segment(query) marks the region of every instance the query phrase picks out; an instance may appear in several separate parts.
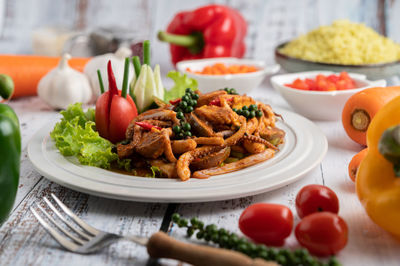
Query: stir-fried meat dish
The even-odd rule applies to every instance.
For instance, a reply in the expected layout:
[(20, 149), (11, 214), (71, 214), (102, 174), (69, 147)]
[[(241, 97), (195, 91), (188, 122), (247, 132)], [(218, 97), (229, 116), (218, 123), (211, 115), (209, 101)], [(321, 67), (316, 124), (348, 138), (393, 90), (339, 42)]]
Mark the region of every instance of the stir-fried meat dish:
[(185, 96), (168, 104), (163, 104), (157, 109), (153, 109), (145, 112), (136, 117), (130, 124), (126, 132), (126, 142), (116, 145), (119, 158), (133, 158), (136, 165), (145, 165), (158, 168), (160, 177), (179, 178), (184, 181), (192, 177), (201, 178), (232, 172), (272, 158), (278, 149), (278, 145), (284, 142), (284, 131), (275, 126), (277, 116), (269, 105), (256, 101), (247, 95), (232, 95), (223, 90), (204, 94), (187, 90)]

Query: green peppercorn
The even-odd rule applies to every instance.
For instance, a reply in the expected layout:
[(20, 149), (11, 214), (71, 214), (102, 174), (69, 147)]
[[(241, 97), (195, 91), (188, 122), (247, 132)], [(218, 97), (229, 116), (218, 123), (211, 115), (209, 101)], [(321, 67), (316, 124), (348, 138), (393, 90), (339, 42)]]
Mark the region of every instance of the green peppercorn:
[(181, 108), (177, 106), (177, 107), (174, 108), (174, 111), (178, 113), (178, 112), (182, 112), (182, 109)]
[(188, 222), (186, 219), (182, 218), (178, 221), (178, 227), (183, 227), (187, 226)]
[(190, 101), (190, 105), (194, 107), (197, 105), (197, 100), (193, 99), (191, 100)]
[(219, 243), (219, 236), (217, 232), (216, 232), (212, 234), (211, 235), (211, 241), (215, 243)]
[(204, 238), (206, 241), (210, 241), (211, 239), (211, 234), (207, 232), (205, 232)]
[(194, 93), (193, 93), (192, 97), (194, 100), (198, 100), (199, 99), (199, 95)]
[(247, 118), (249, 118), (250, 114), (251, 113), (247, 110), (244, 110), (242, 115)]
[(194, 234), (194, 229), (192, 227), (188, 227), (187, 230), (187, 236), (190, 237)]
[(243, 106), (242, 109), (243, 111), (248, 110), (248, 107), (247, 106)]
[(243, 115), (243, 111), (244, 110), (238, 109), (236, 113), (239, 115)]
[(254, 118), (256, 115), (255, 111), (250, 111), (249, 114), (249, 118)]
[(182, 123), (182, 127), (184, 131), (188, 131), (191, 130), (191, 125), (190, 124), (185, 122), (186, 123)]
[(183, 139), (185, 136), (183, 132), (181, 132), (176, 136), (180, 139)]
[(186, 112), (187, 113), (193, 112), (194, 108), (192, 106), (188, 106), (188, 108), (187, 106), (185, 110)]
[(227, 233), (226, 229), (222, 228), (221, 227), (218, 231), (219, 235), (223, 236), (221, 235), (227, 235)]
[(276, 258), (277, 254), (276, 250), (274, 249), (269, 249), (268, 252), (268, 257), (273, 260)]
[(193, 134), (189, 131), (185, 131), (184, 135), (188, 137), (191, 137), (192, 135)]
[(235, 88), (231, 88), (230, 90), (230, 94), (235, 95), (237, 95), (238, 94)]
[(173, 132), (176, 134), (177, 134), (181, 132), (181, 127), (178, 125), (176, 125), (172, 127)]
[(198, 231), (196, 235), (197, 239), (202, 239), (204, 236), (204, 231), (199, 231), (199, 233)]
[(268, 256), (268, 252), (266, 251), (259, 251), (257, 255), (257, 257), (259, 257), (265, 260), (268, 260), (269, 258)]
[(189, 96), (187, 95), (183, 95), (185, 96), (182, 96), (181, 100), (187, 102), (190, 100)]
[(287, 262), (287, 260), (285, 256), (281, 255), (277, 255), (275, 259), (277, 263), (278, 262), (280, 265), (285, 265)]
[(236, 108), (232, 108), (232, 112), (233, 110), (236, 114), (238, 111), (238, 109)]
[(331, 266), (339, 266), (341, 265), (339, 261), (334, 257), (331, 257), (328, 262), (328, 265)]
[(184, 109), (187, 107), (187, 102), (182, 100), (179, 104), (180, 107)]
[(176, 117), (179, 119), (183, 119), (184, 117), (184, 113), (182, 111), (178, 111), (180, 112), (177, 112)]
[(253, 104), (249, 106), (249, 110), (252, 111), (258, 110), (257, 109), (257, 105)]
[(193, 219), (192, 217), (190, 221), (192, 226), (197, 226), (199, 220), (195, 217), (193, 217)]
[(197, 226), (199, 230), (203, 230), (204, 224), (203, 222), (199, 220), (197, 223)]
[(220, 246), (224, 248), (227, 247), (229, 240), (228, 236), (226, 235), (222, 235), (221, 237), (220, 235), (219, 244)]
[(178, 223), (178, 222), (180, 219), (180, 215), (178, 213), (174, 213), (172, 216), (172, 220), (174, 223)]
[(255, 113), (256, 117), (262, 117), (263, 113), (261, 110), (256, 110)]
[(191, 88), (186, 88), (185, 92), (187, 93), (191, 93), (192, 92)]
[(238, 245), (237, 248), (238, 251), (243, 253), (247, 254), (248, 250), (248, 246), (244, 243), (242, 243)]
[(216, 225), (214, 224), (209, 224), (211, 225), (207, 225), (205, 229), (207, 232), (213, 232), (211, 233), (216, 232), (218, 231), (216, 230), (218, 230)]

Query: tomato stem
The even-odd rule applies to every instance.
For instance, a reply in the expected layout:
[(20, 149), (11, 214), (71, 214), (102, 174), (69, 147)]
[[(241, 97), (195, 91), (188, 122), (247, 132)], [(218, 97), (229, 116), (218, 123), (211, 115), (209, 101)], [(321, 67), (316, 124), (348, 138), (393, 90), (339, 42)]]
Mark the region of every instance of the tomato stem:
[(105, 91), (103, 82), (102, 77), (100, 70), (97, 70), (97, 74), (99, 82), (100, 89), (100, 93), (103, 94)]
[(122, 88), (121, 95), (121, 97), (126, 98), (127, 96), (128, 81), (129, 77), (129, 66), (130, 62), (129, 61), (129, 57), (125, 58), (124, 72)]

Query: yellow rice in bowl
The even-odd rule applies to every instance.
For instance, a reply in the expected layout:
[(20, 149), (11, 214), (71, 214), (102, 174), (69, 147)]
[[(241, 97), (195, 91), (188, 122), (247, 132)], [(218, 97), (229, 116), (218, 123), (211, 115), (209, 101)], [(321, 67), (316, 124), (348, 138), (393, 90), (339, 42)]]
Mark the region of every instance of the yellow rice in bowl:
[(356, 65), (373, 64), (394, 62), (400, 60), (400, 46), (384, 36), (380, 35), (371, 28), (359, 23), (353, 23), (347, 20), (336, 20), (332, 25), (326, 26), (322, 26), (290, 42), (278, 51), (283, 54), (292, 57), (315, 62), (336, 64), (349, 65)]

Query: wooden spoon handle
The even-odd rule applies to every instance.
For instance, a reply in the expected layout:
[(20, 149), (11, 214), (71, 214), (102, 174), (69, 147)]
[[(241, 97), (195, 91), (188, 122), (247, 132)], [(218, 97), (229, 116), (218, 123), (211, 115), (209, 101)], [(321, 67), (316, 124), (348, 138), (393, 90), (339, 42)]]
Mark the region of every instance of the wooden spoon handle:
[(167, 258), (174, 259), (189, 263), (198, 266), (208, 266), (212, 265), (227, 266), (277, 266), (278, 264), (260, 259), (253, 259), (241, 253), (229, 250), (192, 244), (179, 241), (169, 236), (163, 232), (157, 232), (151, 236), (147, 244), (147, 251), (150, 256), (156, 258)]

